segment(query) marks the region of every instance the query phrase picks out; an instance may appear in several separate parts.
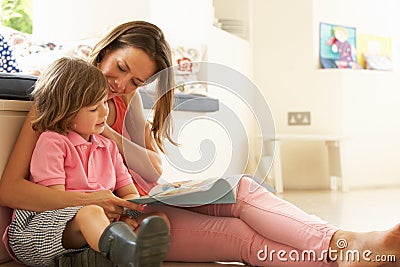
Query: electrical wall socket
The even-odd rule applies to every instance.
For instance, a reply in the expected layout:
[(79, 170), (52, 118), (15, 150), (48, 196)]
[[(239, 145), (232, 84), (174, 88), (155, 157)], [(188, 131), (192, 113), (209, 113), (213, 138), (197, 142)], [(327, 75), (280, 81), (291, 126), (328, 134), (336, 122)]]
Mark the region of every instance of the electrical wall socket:
[(299, 125), (303, 126), (307, 125), (311, 125), (311, 113), (309, 112), (288, 112), (288, 125), (291, 126)]

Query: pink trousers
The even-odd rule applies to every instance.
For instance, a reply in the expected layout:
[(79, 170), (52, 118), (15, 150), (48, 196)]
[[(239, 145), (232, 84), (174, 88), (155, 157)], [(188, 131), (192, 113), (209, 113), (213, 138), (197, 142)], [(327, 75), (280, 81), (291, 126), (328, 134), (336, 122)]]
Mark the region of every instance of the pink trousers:
[(327, 253), (332, 236), (337, 229), (317, 218), (309, 215), (293, 205), (277, 197), (260, 185), (253, 191), (255, 183), (249, 178), (243, 177), (239, 183), (237, 199), (237, 204), (221, 204), (207, 205), (191, 208), (182, 208), (167, 206), (155, 206), (145, 207), (149, 211), (161, 211), (166, 213), (171, 223), (171, 246), (165, 260), (169, 261), (202, 262), (225, 261), (233, 261), (246, 263), (255, 266), (336, 266), (336, 263), (326, 263)]

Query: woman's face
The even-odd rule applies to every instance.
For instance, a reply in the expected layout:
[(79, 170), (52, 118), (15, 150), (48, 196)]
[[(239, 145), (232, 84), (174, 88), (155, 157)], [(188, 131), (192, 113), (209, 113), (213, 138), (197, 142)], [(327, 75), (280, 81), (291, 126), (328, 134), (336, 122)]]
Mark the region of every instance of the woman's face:
[(145, 83), (148, 78), (155, 74), (156, 70), (156, 65), (144, 51), (138, 48), (132, 47), (129, 47), (107, 52), (106, 53), (98, 66), (106, 77), (109, 84), (108, 98), (110, 99), (116, 96), (130, 94), (143, 84)]

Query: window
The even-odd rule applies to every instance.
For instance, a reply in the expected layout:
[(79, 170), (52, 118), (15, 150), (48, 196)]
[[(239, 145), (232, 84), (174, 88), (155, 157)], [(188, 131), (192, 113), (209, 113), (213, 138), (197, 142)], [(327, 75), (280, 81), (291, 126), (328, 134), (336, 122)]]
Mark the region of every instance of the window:
[(2, 26), (6, 26), (22, 32), (32, 34), (32, 0), (0, 0), (2, 6), (1, 21)]

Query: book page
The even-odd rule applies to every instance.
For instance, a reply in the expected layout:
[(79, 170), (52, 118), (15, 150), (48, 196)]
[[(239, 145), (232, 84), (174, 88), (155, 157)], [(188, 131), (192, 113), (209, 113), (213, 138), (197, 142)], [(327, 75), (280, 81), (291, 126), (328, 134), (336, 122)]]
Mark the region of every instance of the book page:
[(216, 178), (209, 178), (207, 179), (203, 179), (183, 181), (179, 181), (171, 183), (164, 184), (160, 184), (151, 189), (148, 196), (157, 196), (155, 197), (167, 196), (180, 195), (195, 192), (201, 191), (205, 191), (209, 190), (218, 179)]

